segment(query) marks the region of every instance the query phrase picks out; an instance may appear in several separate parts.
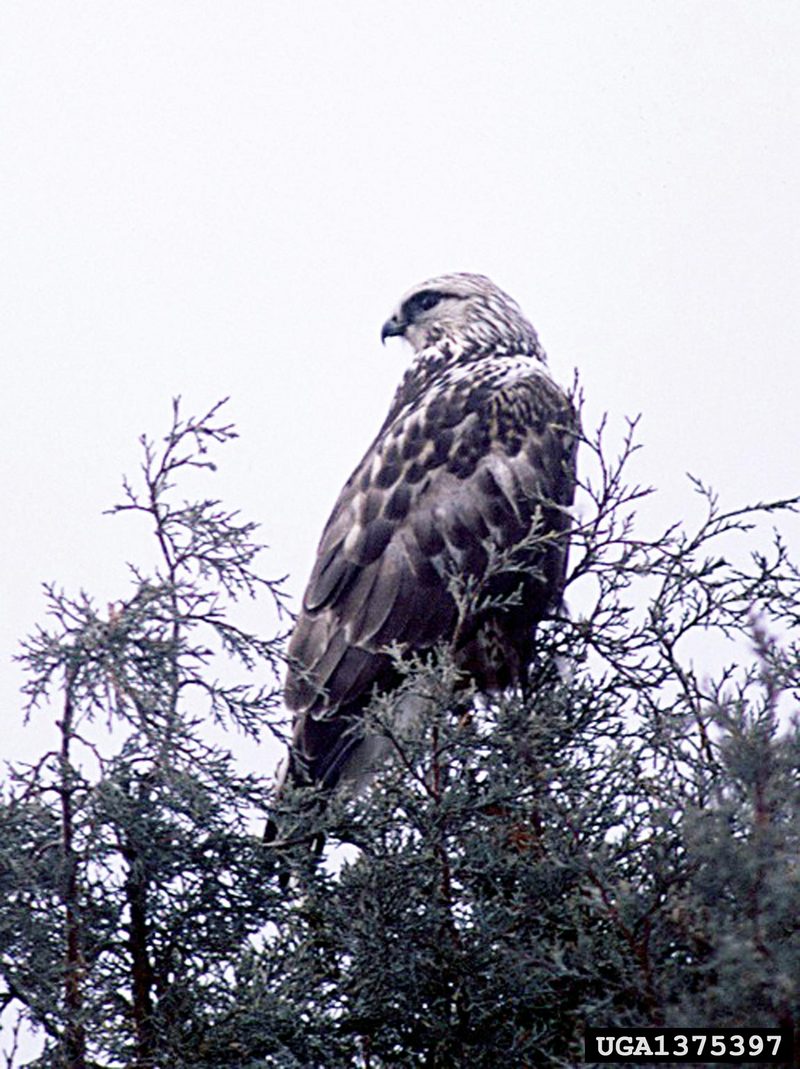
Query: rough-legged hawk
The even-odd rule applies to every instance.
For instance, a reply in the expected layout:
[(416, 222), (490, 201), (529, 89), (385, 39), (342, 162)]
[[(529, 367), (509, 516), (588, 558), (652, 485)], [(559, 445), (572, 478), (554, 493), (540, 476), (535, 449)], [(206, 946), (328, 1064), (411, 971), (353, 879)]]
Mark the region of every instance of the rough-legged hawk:
[[(484, 276), (458, 273), (431, 279), (408, 292), (382, 328), (382, 338), (402, 336), (417, 354), (397, 390), (384, 425), (342, 491), (325, 528), (290, 645), (285, 699), (295, 718), (288, 770), (291, 781), (331, 787), (342, 779), (359, 779), (381, 748), (360, 729), (364, 709), (376, 689), (385, 691), (397, 683), (395, 663), (386, 648), (394, 643), (421, 653), (442, 642), (452, 643), (457, 663), (484, 691), (522, 682), (531, 658), (535, 624), (559, 603), (565, 567), (568, 513), (574, 494), (577, 418), (569, 398), (550, 378), (537, 334), (513, 300)], [(484, 582), (483, 607), (460, 619), (451, 583), (453, 574)], [(527, 548), (503, 559), (503, 554), (527, 539)], [(486, 578), (490, 558), (495, 570)]]

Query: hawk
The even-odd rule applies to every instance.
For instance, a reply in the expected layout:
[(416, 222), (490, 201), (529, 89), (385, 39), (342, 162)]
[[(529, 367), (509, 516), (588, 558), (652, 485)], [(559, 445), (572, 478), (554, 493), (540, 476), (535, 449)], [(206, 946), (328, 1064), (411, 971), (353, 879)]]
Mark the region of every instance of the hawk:
[[(451, 644), (457, 664), (483, 692), (523, 683), (532, 657), (535, 625), (561, 602), (571, 504), (574, 496), (578, 419), (570, 399), (550, 376), (539, 338), (515, 301), (483, 275), (456, 273), (433, 278), (410, 290), (384, 325), (380, 337), (404, 337), (416, 355), (400, 383), (380, 431), (340, 493), (322, 537), (290, 643), (284, 701), (295, 717), (287, 773), (291, 782), (331, 789), (339, 782), (367, 779), (388, 743), (364, 732), (364, 711), (376, 690), (386, 692), (398, 684), (398, 668), (388, 646), (423, 655), (439, 643)], [(480, 600), (465, 617), (453, 593), (453, 575), (485, 586)]]

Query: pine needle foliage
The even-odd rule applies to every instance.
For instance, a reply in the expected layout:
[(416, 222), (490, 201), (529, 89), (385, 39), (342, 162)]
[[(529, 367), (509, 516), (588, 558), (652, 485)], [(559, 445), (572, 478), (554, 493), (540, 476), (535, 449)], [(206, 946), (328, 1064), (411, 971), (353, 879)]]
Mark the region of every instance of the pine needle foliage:
[[(281, 636), (258, 638), (232, 623), (237, 597), (263, 595), (284, 612), (282, 584), (258, 578), (253, 527), (214, 501), (175, 503), (175, 484), (190, 468), (211, 469), (208, 451), (234, 437), (217, 406), (201, 419), (184, 419), (177, 404), (163, 445), (144, 440), (141, 489), (127, 483), (119, 511), (145, 515), (153, 525), (161, 563), (150, 572), (133, 568), (133, 593), (101, 614), (90, 598), (47, 589), (52, 624), (25, 642), (28, 714), (57, 719), (61, 747), (5, 777), (0, 850), (0, 997), (45, 1043), (36, 1067), (181, 1067), (262, 1069), (424, 1067), (567, 1067), (583, 1064), (584, 1025), (800, 1026), (800, 575), (774, 522), (797, 511), (797, 498), (726, 511), (711, 490), (693, 481), (705, 515), (645, 538), (637, 518), (648, 490), (629, 482), (636, 424), (615, 453), (605, 445), (605, 426), (583, 443), (581, 516), (573, 527), (567, 595), (574, 612), (541, 626), (526, 693), (475, 695), (445, 647), (417, 659), (395, 651), (403, 682), (398, 692), (375, 698), (368, 717), (393, 743), (393, 754), (367, 792), (324, 800), (303, 788), (269, 800), (267, 778), (241, 775), (229, 753), (208, 741), (207, 722), (257, 738), (282, 727), (279, 699), (273, 681), (282, 653)], [(296, 833), (281, 845), (263, 844), (257, 823), (268, 809)], [(395, 731), (395, 709), (411, 693), (428, 711), (413, 728)], [(329, 844), (321, 861), (306, 844), (319, 832)], [(455, 592), (465, 603), (482, 593), (462, 586)], [(18, 1065), (11, 1037), (6, 1048), (7, 1067)]]

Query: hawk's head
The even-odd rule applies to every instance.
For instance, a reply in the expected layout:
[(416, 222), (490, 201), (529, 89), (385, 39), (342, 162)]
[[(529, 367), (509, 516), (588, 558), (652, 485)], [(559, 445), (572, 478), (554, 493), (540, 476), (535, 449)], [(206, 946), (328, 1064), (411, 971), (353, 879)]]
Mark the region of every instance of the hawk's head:
[(466, 273), (454, 273), (436, 277), (416, 286), (404, 295), (398, 307), (382, 328), (381, 337), (384, 342), (390, 336), (403, 336), (417, 352), (445, 338), (453, 338), (462, 343), (472, 341), (482, 345), (506, 345), (543, 361), (545, 357), (533, 327), (525, 318), (516, 302), (486, 276)]

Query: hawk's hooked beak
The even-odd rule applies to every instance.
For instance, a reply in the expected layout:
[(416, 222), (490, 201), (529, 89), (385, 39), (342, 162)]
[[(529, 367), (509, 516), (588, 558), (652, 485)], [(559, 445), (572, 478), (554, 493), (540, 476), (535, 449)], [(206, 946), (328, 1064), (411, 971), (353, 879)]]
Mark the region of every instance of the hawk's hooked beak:
[(384, 345), (388, 337), (405, 335), (404, 334), (408, 324), (401, 320), (399, 316), (393, 316), (384, 323), (381, 332), (381, 340)]

